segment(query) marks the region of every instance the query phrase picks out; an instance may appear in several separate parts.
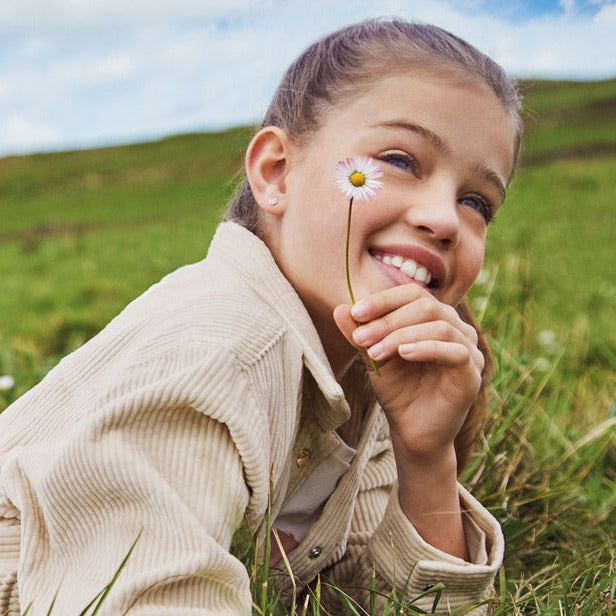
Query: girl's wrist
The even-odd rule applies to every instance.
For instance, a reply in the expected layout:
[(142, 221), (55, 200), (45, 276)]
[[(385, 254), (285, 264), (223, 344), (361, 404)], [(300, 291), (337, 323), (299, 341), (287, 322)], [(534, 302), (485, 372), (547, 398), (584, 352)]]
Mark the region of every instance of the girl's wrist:
[(416, 472), (428, 472), (432, 474), (436, 472), (444, 473), (451, 472), (457, 476), (457, 458), (453, 440), (431, 441), (426, 438), (416, 437), (412, 440), (405, 438), (404, 434), (390, 424), (390, 432), (392, 443), (398, 466), (402, 465), (406, 468), (412, 469)]
[(457, 485), (457, 458), (453, 444), (430, 452), (422, 452), (418, 454), (416, 450), (406, 450), (402, 447), (394, 445), (394, 452), (400, 481), (409, 481), (415, 485), (440, 483), (438, 485)]

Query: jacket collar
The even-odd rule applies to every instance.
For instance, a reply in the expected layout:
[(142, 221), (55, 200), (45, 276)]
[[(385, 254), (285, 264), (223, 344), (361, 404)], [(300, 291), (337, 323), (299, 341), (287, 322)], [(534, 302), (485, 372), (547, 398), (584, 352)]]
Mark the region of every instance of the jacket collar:
[(334, 429), (349, 418), (350, 410), (342, 388), (335, 378), (316, 329), (304, 305), (296, 291), (279, 269), (269, 249), (263, 241), (254, 234), (237, 223), (231, 222), (222, 222), (218, 227), (211, 243), (208, 255), (220, 258), (238, 273), (248, 287), (280, 317), (294, 337), (299, 341), (302, 349), (304, 365), (309, 371), (328, 404), (315, 406), (316, 418), (322, 429), (327, 430)]

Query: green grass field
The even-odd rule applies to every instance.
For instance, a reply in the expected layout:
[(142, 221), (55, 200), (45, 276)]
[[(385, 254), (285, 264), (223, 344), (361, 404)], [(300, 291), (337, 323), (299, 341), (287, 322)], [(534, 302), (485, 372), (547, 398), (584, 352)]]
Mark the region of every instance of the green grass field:
[[(470, 292), (473, 303), (490, 337), (496, 360), (492, 413), (482, 446), (463, 479), (502, 522), (507, 541), (506, 563), (497, 584), (496, 614), (614, 614), (616, 610), (616, 278), (614, 271), (616, 236), (616, 80), (588, 83), (560, 82), (523, 82), (528, 129), (520, 169), (490, 232), (484, 276)], [(202, 257), (235, 183), (250, 129), (238, 129), (215, 134), (191, 134), (138, 145), (0, 159), (0, 375), (12, 375), (15, 387), (0, 392), (0, 410), (35, 383), (62, 356), (88, 339), (129, 301), (170, 270)]]

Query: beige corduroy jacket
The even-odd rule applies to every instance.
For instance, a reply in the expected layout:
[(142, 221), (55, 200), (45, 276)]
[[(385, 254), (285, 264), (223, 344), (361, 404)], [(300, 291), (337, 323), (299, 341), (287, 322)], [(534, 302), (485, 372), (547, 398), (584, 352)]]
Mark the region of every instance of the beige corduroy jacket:
[[(39, 384), (0, 415), (0, 615), (16, 615), (32, 603), (31, 615), (45, 614), (56, 595), (53, 614), (77, 615), (109, 581), (140, 532), (134, 551), (99, 613), (153, 616), (251, 614), (251, 597), (247, 570), (231, 552), (232, 536), (244, 522), (253, 534), (264, 532), (271, 472), (272, 518), (312, 470), (344, 439), (358, 451), (308, 535), (288, 557), (299, 589), (321, 572), (339, 585), (369, 588), (374, 569), (377, 588), (389, 593), (394, 587), (412, 597), (439, 581), (446, 585), (438, 608), (443, 612), (486, 599), (503, 555), (503, 539), (497, 522), (460, 486), (472, 564), (446, 554), (423, 542), (398, 505), (394, 462), (383, 412), (358, 390), (346, 397), (331, 371), (318, 336), (300, 299), (278, 269), (265, 244), (235, 223), (222, 223), (204, 260), (173, 272), (133, 302), (98, 335), (62, 361)], [(285, 569), (271, 573), (288, 598), (291, 584)], [(429, 595), (417, 605), (430, 608), (435, 597)], [(363, 601), (361, 590), (348, 591)]]

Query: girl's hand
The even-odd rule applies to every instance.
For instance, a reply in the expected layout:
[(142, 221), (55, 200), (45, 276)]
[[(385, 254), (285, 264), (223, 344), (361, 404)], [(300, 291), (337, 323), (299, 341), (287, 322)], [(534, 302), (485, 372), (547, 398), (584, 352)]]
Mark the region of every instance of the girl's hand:
[(429, 463), (452, 455), (454, 440), (480, 388), (484, 357), (477, 347), (478, 336), (474, 328), (463, 321), (453, 307), (442, 303), (426, 290), (413, 283), (391, 288), (364, 298), (354, 306), (342, 305), (335, 308), (334, 317), (339, 328), (352, 345), (367, 352), (379, 365), (382, 377), (371, 376), (372, 385), (389, 421), (395, 448), (403, 448), (398, 453), (418, 462)]
[(335, 321), (347, 340), (356, 348), (366, 350), (380, 367), (381, 377), (371, 374), (372, 386), (388, 419), (398, 474), (398, 494), (401, 508), (423, 538), (437, 548), (467, 560), (468, 554), (457, 487), (457, 462), (453, 443), (480, 388), (484, 357), (477, 347), (477, 331), (460, 318), (454, 308), (441, 302), (424, 289), (412, 283), (370, 295), (353, 306), (341, 305), (334, 310)]

